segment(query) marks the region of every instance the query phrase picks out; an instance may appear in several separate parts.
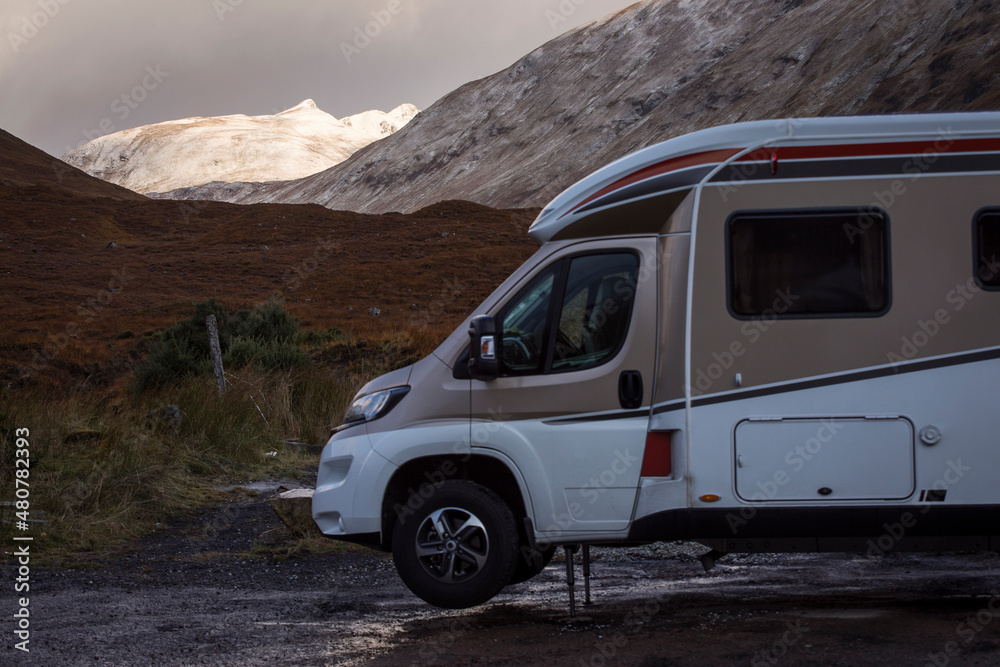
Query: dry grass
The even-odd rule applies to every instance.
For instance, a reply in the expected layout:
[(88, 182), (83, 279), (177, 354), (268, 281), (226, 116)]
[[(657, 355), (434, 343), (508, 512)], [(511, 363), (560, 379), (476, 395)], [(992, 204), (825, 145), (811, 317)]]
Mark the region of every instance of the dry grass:
[[(0, 446), (0, 488), (13, 489), (15, 441), (9, 436), (15, 428), (30, 428), (30, 482), (32, 509), (45, 511), (39, 550), (49, 556), (102, 549), (149, 532), (160, 521), (192, 509), (211, 498), (211, 486), (236, 478), (280, 477), (314, 463), (316, 458), (293, 452), (282, 443), (288, 437), (321, 444), (356, 390), (357, 378), (351, 374), (314, 366), (294, 372), (243, 374), (221, 398), (211, 378), (200, 378), (138, 397), (128, 394), (71, 393), (54, 401), (39, 389), (5, 393), (0, 422), (5, 437)], [(185, 417), (175, 429), (154, 414), (165, 405), (179, 406)], [(11, 523), (0, 524), (1, 538), (9, 538)]]
[[(44, 381), (7, 389), (0, 396), (0, 488), (13, 489), (16, 428), (29, 428), (31, 507), (44, 522), (35, 532), (41, 553), (54, 560), (108, 548), (150, 532), (157, 524), (219, 498), (213, 487), (241, 479), (280, 478), (317, 464), (315, 455), (294, 452), (283, 441), (291, 439), (322, 445), (359, 387), (375, 376), (415, 361), (427, 350), (420, 347), (434, 335), (423, 331), (368, 338), (337, 332), (305, 332), (312, 344), (310, 364), (287, 371), (262, 371), (251, 367), (227, 371), (228, 389), (221, 397), (212, 376), (203, 376), (138, 394), (132, 388), (130, 375), (125, 371), (101, 391), (81, 385), (55, 390)], [(296, 543), (273, 552), (284, 558), (318, 550), (320, 545)], [(175, 425), (162, 412), (168, 406), (179, 408), (184, 417)], [(0, 539), (10, 539), (13, 516), (0, 523)]]

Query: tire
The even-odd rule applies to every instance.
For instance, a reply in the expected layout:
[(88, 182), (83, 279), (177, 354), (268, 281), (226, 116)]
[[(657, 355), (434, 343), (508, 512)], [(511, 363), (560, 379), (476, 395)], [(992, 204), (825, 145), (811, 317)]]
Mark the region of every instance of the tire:
[(489, 489), (469, 481), (446, 481), (437, 486), (429, 499), (419, 495), (412, 496), (407, 508), (418, 507), (415, 511), (397, 516), (392, 539), (393, 560), (400, 577), (411, 591), (426, 602), (442, 608), (461, 609), (479, 605), (494, 597), (510, 581), (515, 569), (519, 541), (513, 515), (505, 503)]
[(536, 562), (530, 547), (526, 545), (522, 545), (517, 557), (517, 561), (514, 572), (508, 585), (513, 585), (525, 582), (531, 579), (540, 573), (551, 561), (555, 554), (556, 548), (553, 544), (543, 549), (539, 549), (540, 561)]

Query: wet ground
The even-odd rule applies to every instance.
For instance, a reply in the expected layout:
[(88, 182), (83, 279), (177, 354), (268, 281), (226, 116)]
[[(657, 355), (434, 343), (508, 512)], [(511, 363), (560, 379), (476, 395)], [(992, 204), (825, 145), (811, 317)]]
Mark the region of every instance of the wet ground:
[[(487, 605), (459, 612), (434, 609), (410, 594), (398, 579), (389, 556), (369, 551), (322, 554), (283, 560), (250, 552), (259, 535), (280, 524), (262, 498), (243, 498), (170, 526), (93, 569), (36, 569), (32, 574), (30, 655), (14, 650), (10, 623), (5, 623), (2, 664), (69, 665), (594, 665), (892, 665), (1000, 665), (1000, 557), (993, 554), (894, 555), (876, 560), (851, 555), (785, 555), (727, 556), (707, 575), (696, 558), (705, 548), (688, 544), (661, 544), (626, 550), (595, 550), (592, 585), (595, 605), (579, 609), (580, 619), (568, 620), (565, 566), (560, 557), (533, 581), (508, 588)], [(7, 585), (1, 601), (5, 610), (14, 606)], [(9, 566), (3, 576), (13, 582)]]

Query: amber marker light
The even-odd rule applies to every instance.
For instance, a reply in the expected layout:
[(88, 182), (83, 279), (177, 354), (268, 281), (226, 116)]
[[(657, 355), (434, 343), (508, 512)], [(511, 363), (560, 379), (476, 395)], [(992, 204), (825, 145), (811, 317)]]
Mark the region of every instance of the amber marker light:
[(722, 498), (718, 495), (714, 494), (707, 494), (702, 496), (698, 499), (704, 502), (717, 502)]

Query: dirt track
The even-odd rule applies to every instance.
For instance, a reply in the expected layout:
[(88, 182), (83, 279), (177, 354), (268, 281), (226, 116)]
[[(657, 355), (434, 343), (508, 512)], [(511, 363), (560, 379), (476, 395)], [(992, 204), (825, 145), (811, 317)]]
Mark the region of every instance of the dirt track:
[[(595, 606), (579, 610), (584, 619), (568, 622), (564, 564), (558, 560), (534, 580), (508, 589), (486, 606), (460, 612), (437, 610), (412, 597), (396, 576), (390, 556), (367, 551), (325, 554), (281, 561), (245, 555), (258, 534), (279, 524), (266, 503), (258, 499), (237, 502), (164, 529), (98, 569), (33, 571), (31, 655), (13, 650), (9, 624), (4, 632), (3, 664), (62, 665), (395, 665), (400, 664), (613, 665), (1000, 665), (1000, 558), (993, 554), (897, 555), (878, 560), (842, 555), (728, 556), (708, 575), (694, 557), (704, 549), (696, 545), (666, 545), (596, 552), (593, 581)], [(12, 605), (8, 591), (3, 594), (4, 616)], [(8, 559), (4, 580), (14, 579)]]

